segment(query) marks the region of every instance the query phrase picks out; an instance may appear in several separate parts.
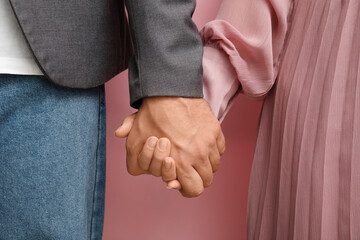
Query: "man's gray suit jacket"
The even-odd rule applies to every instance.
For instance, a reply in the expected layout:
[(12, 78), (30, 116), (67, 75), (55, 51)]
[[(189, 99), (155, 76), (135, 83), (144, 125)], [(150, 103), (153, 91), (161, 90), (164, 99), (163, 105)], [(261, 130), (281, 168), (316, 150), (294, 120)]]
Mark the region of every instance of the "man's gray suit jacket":
[[(202, 43), (196, 27), (191, 18), (195, 7), (195, 0), (124, 0), (101, 0), (9, 0), (28, 43), (40, 68), (49, 79), (58, 85), (75, 88), (91, 88), (102, 84), (129, 66), (130, 103), (134, 107), (139, 107), (143, 98), (151, 96), (169, 96), (202, 97)], [(125, 5), (128, 14), (129, 24), (126, 16)]]

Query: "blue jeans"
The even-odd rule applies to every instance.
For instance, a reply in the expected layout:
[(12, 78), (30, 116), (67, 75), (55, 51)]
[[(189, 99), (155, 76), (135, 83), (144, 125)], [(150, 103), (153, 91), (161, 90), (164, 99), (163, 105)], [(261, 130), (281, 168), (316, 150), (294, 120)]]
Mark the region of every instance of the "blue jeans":
[(65, 88), (54, 85), (42, 76), (2, 75), (0, 77), (0, 240), (13, 240), (74, 239), (78, 240), (93, 239), (101, 239), (103, 226), (105, 187), (105, 127), (106, 121), (104, 86), (85, 90)]

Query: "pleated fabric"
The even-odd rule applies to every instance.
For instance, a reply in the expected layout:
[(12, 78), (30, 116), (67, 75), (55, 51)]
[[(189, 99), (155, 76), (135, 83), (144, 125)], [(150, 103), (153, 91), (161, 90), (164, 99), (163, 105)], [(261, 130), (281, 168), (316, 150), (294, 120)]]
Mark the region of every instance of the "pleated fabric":
[[(261, 114), (250, 182), (247, 218), (248, 239), (275, 240), (293, 239), (302, 240), (360, 240), (360, 0), (294, 0), (289, 11), (285, 35), (281, 51), (271, 50), (273, 54), (279, 53), (279, 64), (278, 72), (273, 71), (274, 83), (265, 96)], [(206, 70), (212, 58), (223, 59), (222, 64), (232, 65), (235, 73), (237, 66), (232, 64), (226, 55), (205, 53)], [(215, 81), (222, 81), (218, 74), (215, 80), (210, 70), (204, 73), (206, 85), (213, 85)], [(231, 76), (240, 83), (234, 86), (243, 89), (246, 83), (236, 74), (227, 73), (227, 77)], [(229, 96), (216, 113), (223, 113), (232, 104)], [(216, 102), (216, 97), (220, 92), (207, 93), (210, 102)], [(205, 39), (214, 47), (214, 38), (207, 33), (203, 34)], [(252, 84), (265, 86), (255, 77), (250, 79)], [(244, 59), (251, 59), (242, 55), (238, 48), (233, 48)], [(222, 50), (220, 44), (216, 44), (216, 48)], [(273, 34), (276, 21), (272, 23)], [(226, 39), (234, 39), (225, 34)], [(224, 41), (218, 37), (217, 41)], [(210, 23), (207, 28), (212, 28)]]

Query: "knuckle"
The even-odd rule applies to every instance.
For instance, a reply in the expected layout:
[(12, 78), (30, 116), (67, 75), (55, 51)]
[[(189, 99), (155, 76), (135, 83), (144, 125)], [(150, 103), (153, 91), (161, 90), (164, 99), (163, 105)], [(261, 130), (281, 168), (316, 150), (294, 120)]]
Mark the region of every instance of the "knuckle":
[(138, 156), (136, 156), (134, 149), (130, 147), (126, 147), (126, 153), (127, 159), (131, 159), (136, 158), (137, 160)]
[(144, 152), (143, 151), (141, 152), (140, 153), (137, 157), (137, 160), (139, 163), (144, 162), (145, 158), (146, 159), (144, 155)]
[(194, 190), (190, 193), (190, 196), (194, 197), (198, 197), (199, 196), (204, 192), (204, 188), (202, 187), (200, 188), (198, 188)]
[(220, 168), (220, 162), (215, 162), (213, 165), (213, 172), (217, 172)]
[(216, 138), (215, 138), (214, 134), (208, 133), (204, 138), (203, 142), (202, 140), (203, 146), (203, 148), (210, 147), (214, 145), (215, 142), (216, 144)]
[(153, 160), (151, 161), (154, 161), (159, 162), (161, 158), (164, 158), (162, 153), (157, 149), (155, 149), (153, 155)]
[(205, 162), (207, 160), (208, 156), (208, 151), (204, 148), (200, 148), (198, 152), (198, 157), (201, 162)]
[(220, 160), (220, 156), (216, 157), (212, 162), (212, 164), (213, 170), (217, 171), (220, 167), (221, 161)]
[(150, 166), (151, 159), (148, 158), (142, 154), (139, 154), (137, 161), (138, 161), (139, 167), (143, 170), (148, 170), (149, 168), (149, 164)]
[(137, 176), (141, 174), (140, 173), (134, 169), (128, 166), (127, 169), (128, 173), (133, 176)]
[(156, 177), (160, 177), (161, 175), (158, 171), (154, 171), (150, 173), (152, 174), (152, 175)]
[(144, 172), (140, 169), (139, 169), (132, 164), (131, 164), (128, 160), (126, 165), (127, 171), (130, 175), (135, 176), (141, 175)]
[(182, 193), (183, 193), (183, 196), (185, 196), (189, 198), (192, 198), (200, 196), (204, 191), (204, 187), (201, 185), (203, 184), (196, 186), (191, 187), (193, 188), (188, 189), (184, 189)]
[(212, 171), (203, 176), (203, 183), (204, 187), (207, 187), (211, 185), (213, 180), (213, 175)]
[(162, 162), (164, 158), (164, 157), (159, 156), (157, 155), (153, 155), (153, 157), (151, 161), (151, 164), (154, 165), (158, 166), (162, 166)]
[(226, 150), (226, 142), (224, 140), (223, 151), (222, 149), (222, 154), (224, 154)]
[(156, 177), (160, 177), (161, 175), (161, 171), (158, 166), (151, 165), (149, 169), (150, 174)]
[(210, 186), (211, 186), (212, 182), (213, 182), (213, 178), (212, 178), (208, 179), (208, 180), (204, 182), (204, 187), (206, 188)]
[(142, 162), (139, 162), (139, 166), (143, 171), (147, 171), (148, 169), (148, 165)]

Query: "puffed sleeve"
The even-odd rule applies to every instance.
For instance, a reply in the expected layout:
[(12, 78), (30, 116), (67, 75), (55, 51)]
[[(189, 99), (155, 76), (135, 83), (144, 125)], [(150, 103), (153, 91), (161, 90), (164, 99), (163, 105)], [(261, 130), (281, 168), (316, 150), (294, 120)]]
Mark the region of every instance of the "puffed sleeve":
[(224, 118), (232, 103), (237, 93), (242, 93), (251, 99), (258, 100), (262, 100), (266, 95), (273, 85), (277, 76), (279, 61), (284, 45), (289, 26), (289, 17), (292, 7), (292, 0), (223, 0), (216, 19), (206, 24), (202, 30), (201, 34), (204, 46), (203, 62), (204, 80), (204, 95), (214, 112), (221, 121)]

